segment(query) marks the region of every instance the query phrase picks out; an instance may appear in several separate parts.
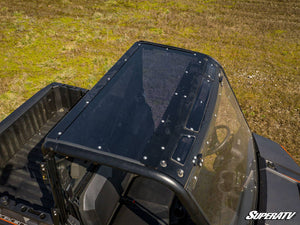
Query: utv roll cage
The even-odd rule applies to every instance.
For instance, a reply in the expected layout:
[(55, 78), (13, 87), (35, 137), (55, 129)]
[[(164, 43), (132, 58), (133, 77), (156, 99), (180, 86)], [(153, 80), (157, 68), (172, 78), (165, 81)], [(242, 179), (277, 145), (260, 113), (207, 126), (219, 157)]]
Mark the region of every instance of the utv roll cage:
[[(209, 224), (201, 208), (191, 193), (185, 188), (193, 167), (201, 167), (202, 163), (201, 146), (206, 135), (215, 107), (219, 85), (225, 73), (219, 63), (207, 55), (178, 48), (141, 41), (134, 44), (105, 75), (74, 107), (56, 126), (47, 136), (43, 145), (43, 152), (45, 157), (54, 198), (58, 208), (53, 212), (54, 220), (64, 222), (68, 220), (68, 213), (64, 202), (62, 189), (56, 169), (55, 155), (59, 154), (65, 156), (89, 161), (96, 164), (104, 165), (154, 180), (164, 185), (174, 192), (186, 209), (194, 222), (198, 224)], [(156, 87), (161, 79), (163, 84), (168, 84), (160, 93)]]

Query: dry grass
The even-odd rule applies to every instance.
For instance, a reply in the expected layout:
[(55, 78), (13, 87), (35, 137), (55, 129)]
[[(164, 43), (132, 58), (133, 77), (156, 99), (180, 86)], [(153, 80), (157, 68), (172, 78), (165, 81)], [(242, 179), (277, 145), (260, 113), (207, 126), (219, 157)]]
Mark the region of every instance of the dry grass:
[(0, 120), (4, 118), (39, 89), (54, 81), (62, 82), (87, 88), (91, 88), (126, 50), (137, 40), (145, 40), (167, 44), (203, 52), (212, 56), (223, 65), (243, 110), (252, 131), (269, 138), (281, 144), (300, 162), (299, 146), (300, 136), (299, 68), (300, 48), (300, 2), (295, 0), (208, 0), (204, 1), (186, 0), (170, 1), (166, 0), (154, 1), (113, 0), (103, 1), (66, 0), (46, 1), (22, 1), (0, 1)]

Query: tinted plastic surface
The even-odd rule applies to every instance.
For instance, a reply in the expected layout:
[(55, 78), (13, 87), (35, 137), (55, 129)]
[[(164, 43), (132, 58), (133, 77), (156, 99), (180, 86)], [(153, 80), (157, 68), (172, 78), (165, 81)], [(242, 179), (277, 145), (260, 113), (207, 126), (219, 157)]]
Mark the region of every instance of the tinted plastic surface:
[(241, 211), (249, 211), (255, 208), (256, 204), (257, 192), (255, 188), (257, 185), (257, 173), (255, 151), (251, 132), (238, 105), (237, 101), (225, 76), (220, 84), (217, 102), (206, 138), (201, 148), (203, 162), (201, 167), (195, 167), (191, 174), (187, 188), (194, 196), (208, 218), (211, 224), (248, 224), (248, 221), (244, 220), (246, 215)]
[[(199, 144), (203, 135), (200, 131), (203, 124), (204, 117), (213, 93), (218, 90), (218, 74), (221, 69), (216, 61), (205, 55), (180, 49), (149, 43), (139, 42), (132, 47), (84, 98), (74, 108), (51, 133), (46, 141), (50, 142), (85, 148), (84, 152), (90, 149), (101, 154), (109, 154), (116, 158), (125, 157), (124, 160), (132, 160), (137, 163), (141, 162), (151, 167), (160, 169), (184, 183), (188, 176), (177, 177), (177, 169), (182, 168), (191, 169), (193, 156), (198, 153), (199, 149), (192, 146), (184, 153), (185, 163), (181, 165), (171, 158), (182, 135), (193, 135), (198, 137), (197, 145)], [(168, 167), (160, 167), (160, 160), (166, 160)], [(64, 149), (58, 144), (55, 150), (64, 154)], [(212, 100), (212, 109), (214, 104)]]

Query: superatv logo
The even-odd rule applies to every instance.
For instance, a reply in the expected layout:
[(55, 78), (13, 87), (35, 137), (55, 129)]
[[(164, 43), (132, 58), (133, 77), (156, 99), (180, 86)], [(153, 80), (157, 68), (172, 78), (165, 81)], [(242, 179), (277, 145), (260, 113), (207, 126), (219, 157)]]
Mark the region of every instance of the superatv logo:
[(246, 215), (246, 220), (257, 220), (261, 219), (268, 220), (289, 220), (293, 218), (296, 214), (296, 212), (288, 212), (270, 213), (260, 213), (256, 211), (250, 211), (248, 215), (247, 217)]

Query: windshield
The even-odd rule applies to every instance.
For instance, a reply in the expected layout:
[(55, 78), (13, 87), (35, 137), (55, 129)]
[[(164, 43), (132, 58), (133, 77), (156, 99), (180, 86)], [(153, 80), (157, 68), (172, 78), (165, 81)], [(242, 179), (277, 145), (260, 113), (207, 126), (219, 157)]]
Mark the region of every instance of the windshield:
[(206, 215), (211, 224), (241, 224), (247, 222), (243, 219), (254, 206), (256, 199), (257, 168), (256, 168), (254, 147), (251, 133), (248, 127), (226, 78), (220, 83), (218, 98), (208, 133), (202, 145), (201, 150), (203, 157), (203, 163), (202, 167), (195, 167), (190, 177), (187, 188), (194, 196)]

